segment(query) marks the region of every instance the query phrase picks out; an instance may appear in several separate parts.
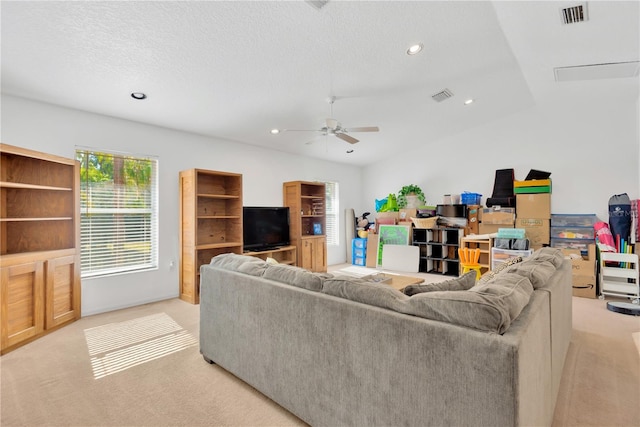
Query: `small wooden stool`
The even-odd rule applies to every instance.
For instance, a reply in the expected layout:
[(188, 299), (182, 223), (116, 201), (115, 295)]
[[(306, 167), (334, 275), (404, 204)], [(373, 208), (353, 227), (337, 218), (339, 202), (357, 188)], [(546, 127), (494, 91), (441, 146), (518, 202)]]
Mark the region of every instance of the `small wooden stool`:
[(462, 275), (472, 270), (476, 271), (476, 280), (479, 280), (481, 276), (480, 266), (478, 262), (480, 254), (480, 249), (459, 248), (458, 250), (460, 262), (462, 266)]

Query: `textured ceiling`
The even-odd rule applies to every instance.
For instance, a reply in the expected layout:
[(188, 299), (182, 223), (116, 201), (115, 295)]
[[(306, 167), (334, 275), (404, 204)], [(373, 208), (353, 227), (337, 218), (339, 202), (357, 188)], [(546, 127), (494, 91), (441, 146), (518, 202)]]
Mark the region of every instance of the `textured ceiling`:
[[(332, 1), (319, 11), (303, 1), (201, 1), (60, 2), (2, 1), (2, 92), (87, 111), (335, 161), (363, 165), (378, 161), (398, 150), (438, 143), (438, 139), (527, 108), (544, 97), (585, 92), (585, 82), (555, 83), (553, 67), (640, 60), (640, 11), (638, 2), (589, 1), (589, 21), (571, 25), (561, 24), (560, 9), (577, 2), (391, 1)], [(380, 133), (352, 133), (360, 142), (353, 146), (335, 137), (317, 138), (317, 132), (287, 132), (271, 136), (269, 129), (319, 129), (329, 115), (328, 97), (337, 96), (332, 115), (346, 127), (379, 126)], [(589, 83), (588, 90), (596, 96), (638, 96), (638, 77)], [(437, 104), (430, 96), (448, 87), (454, 97)], [(419, 41), (425, 48), (419, 55), (408, 56), (405, 49)], [(135, 101), (128, 95), (137, 90), (149, 95), (145, 101)], [(477, 101), (467, 107), (462, 102), (471, 97)]]

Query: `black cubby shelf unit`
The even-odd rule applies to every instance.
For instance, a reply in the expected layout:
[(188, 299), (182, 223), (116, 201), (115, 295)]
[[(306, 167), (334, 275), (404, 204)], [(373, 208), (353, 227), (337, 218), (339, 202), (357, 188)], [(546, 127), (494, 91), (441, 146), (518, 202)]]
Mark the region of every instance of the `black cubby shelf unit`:
[(412, 244), (420, 248), (419, 272), (441, 274), (455, 276), (459, 276), (459, 263), (458, 250), (461, 238), (464, 234), (463, 229), (457, 228), (433, 228), (429, 229), (413, 228)]

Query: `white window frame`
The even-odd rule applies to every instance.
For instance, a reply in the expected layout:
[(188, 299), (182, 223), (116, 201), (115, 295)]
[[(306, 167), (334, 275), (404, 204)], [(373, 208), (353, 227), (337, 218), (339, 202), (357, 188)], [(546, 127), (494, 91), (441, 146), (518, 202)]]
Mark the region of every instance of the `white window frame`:
[(340, 224), (339, 220), (340, 216), (339, 201), (339, 182), (329, 182), (325, 181), (325, 194), (326, 198), (325, 202), (326, 208), (325, 217), (326, 239), (326, 245), (338, 246), (340, 242), (339, 233)]
[(76, 159), (82, 154), (89, 155), (99, 154), (121, 159), (148, 162), (150, 186), (139, 186), (134, 182), (125, 183), (120, 185), (108, 180), (89, 183), (86, 163), (81, 165), (80, 187), (81, 197), (81, 277), (86, 278), (128, 273), (158, 268), (158, 175), (158, 158), (153, 156), (118, 152), (108, 150), (84, 147), (76, 147)]

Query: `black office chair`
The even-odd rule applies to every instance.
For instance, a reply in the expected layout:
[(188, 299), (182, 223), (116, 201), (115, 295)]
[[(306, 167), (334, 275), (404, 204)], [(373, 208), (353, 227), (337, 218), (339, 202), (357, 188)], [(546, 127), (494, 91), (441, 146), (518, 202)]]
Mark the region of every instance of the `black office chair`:
[(486, 206), (489, 207), (495, 206), (508, 207), (516, 207), (516, 199), (514, 191), (514, 169), (501, 169), (496, 171), (492, 196), (486, 200)]

